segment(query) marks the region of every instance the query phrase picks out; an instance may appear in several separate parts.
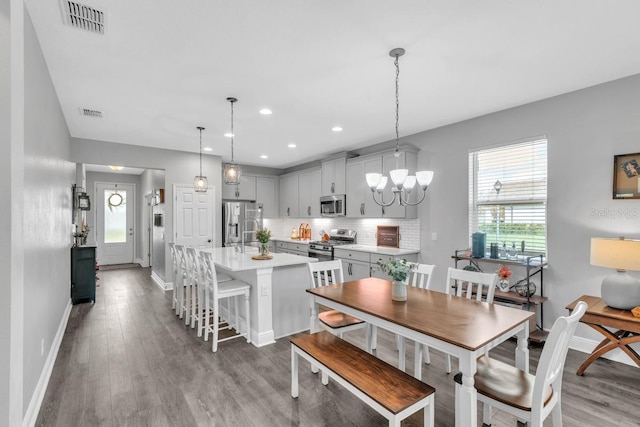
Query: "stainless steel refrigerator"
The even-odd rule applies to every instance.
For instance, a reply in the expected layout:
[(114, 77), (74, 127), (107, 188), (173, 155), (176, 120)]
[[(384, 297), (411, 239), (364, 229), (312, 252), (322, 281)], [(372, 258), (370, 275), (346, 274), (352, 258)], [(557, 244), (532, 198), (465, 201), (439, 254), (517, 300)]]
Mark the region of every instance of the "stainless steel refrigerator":
[(223, 202), (223, 246), (227, 247), (232, 246), (240, 246), (244, 236), (245, 245), (252, 246), (258, 246), (258, 242), (256, 236), (256, 231), (263, 228), (263, 221), (262, 212), (254, 202)]

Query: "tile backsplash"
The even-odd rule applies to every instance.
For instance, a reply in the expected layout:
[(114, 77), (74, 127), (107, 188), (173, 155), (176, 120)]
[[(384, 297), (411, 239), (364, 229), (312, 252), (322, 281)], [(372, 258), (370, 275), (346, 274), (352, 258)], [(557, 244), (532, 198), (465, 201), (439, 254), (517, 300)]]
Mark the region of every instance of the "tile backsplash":
[(312, 219), (298, 218), (287, 218), (285, 219), (264, 219), (264, 226), (272, 231), (273, 237), (289, 237), (291, 233), (291, 229), (295, 227), (297, 229), (302, 222), (309, 223), (312, 229), (312, 240), (319, 240), (321, 231), (323, 230), (328, 233), (332, 228), (343, 228), (352, 229), (357, 232), (356, 240), (358, 244), (376, 246), (376, 231), (378, 225), (396, 225), (400, 227), (400, 248), (409, 249), (420, 249), (420, 220), (416, 219), (390, 219), (374, 218), (366, 219), (344, 218), (316, 218)]

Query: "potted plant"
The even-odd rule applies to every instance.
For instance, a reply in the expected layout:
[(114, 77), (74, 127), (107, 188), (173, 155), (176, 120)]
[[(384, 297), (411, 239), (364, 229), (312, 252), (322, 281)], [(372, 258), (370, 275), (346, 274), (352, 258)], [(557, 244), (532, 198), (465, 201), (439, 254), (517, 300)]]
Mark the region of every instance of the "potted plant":
[(509, 280), (508, 280), (512, 273), (508, 266), (501, 264), (496, 272), (499, 277), (498, 289), (503, 292), (509, 292)]
[(388, 274), (392, 279), (392, 300), (397, 301), (406, 301), (407, 297), (407, 280), (411, 272), (414, 268), (416, 264), (408, 262), (406, 259), (401, 259), (397, 260), (396, 259), (386, 262), (378, 261), (378, 265), (384, 273)]
[(268, 245), (269, 239), (270, 241), (271, 234), (270, 230), (266, 229), (267, 228), (262, 228), (256, 232), (256, 237), (260, 243), (260, 256), (266, 259), (269, 255), (269, 250)]

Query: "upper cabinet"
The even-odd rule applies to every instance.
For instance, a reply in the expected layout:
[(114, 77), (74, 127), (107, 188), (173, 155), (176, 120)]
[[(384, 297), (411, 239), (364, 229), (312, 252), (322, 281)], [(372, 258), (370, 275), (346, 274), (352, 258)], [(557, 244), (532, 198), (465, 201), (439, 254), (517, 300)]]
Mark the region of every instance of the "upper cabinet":
[(268, 177), (258, 176), (256, 179), (256, 202), (260, 208), (262, 205), (263, 217), (266, 218), (278, 218), (277, 200), (276, 193), (277, 195), (276, 185), (277, 177)]
[(230, 185), (222, 183), (222, 199), (239, 200), (245, 200), (256, 201), (256, 177), (254, 176), (241, 175), (239, 185)]
[(280, 191), (280, 217), (289, 217), (298, 218), (298, 193), (299, 189), (298, 178), (298, 173), (280, 177), (280, 183), (279, 187)]
[(322, 161), (322, 182), (321, 195), (325, 196), (337, 194), (345, 194), (346, 192), (345, 184), (346, 162), (346, 154), (345, 156), (333, 159)]
[(347, 217), (360, 218), (382, 217), (382, 208), (374, 202), (371, 192), (366, 182), (365, 174), (371, 172), (380, 172), (382, 169), (382, 158), (379, 154), (375, 156), (371, 156), (354, 158), (349, 160), (346, 165), (346, 211)]
[(321, 169), (316, 170), (301, 171), (298, 176), (298, 213), (300, 218), (320, 218), (321, 176)]

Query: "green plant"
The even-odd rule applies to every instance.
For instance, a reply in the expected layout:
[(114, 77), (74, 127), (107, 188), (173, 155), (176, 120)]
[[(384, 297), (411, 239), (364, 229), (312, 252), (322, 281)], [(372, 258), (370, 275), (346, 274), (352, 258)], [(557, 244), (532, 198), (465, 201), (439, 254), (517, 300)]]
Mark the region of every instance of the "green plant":
[(416, 264), (408, 262), (406, 259), (401, 259), (399, 260), (393, 260), (386, 262), (378, 261), (377, 263), (381, 270), (390, 276), (391, 276), (394, 281), (400, 281), (404, 282), (408, 277), (410, 273), (414, 268)]
[(264, 243), (268, 243), (269, 239), (271, 238), (271, 234), (270, 230), (269, 230), (265, 228), (258, 230), (256, 233), (256, 237), (258, 241), (264, 244)]

